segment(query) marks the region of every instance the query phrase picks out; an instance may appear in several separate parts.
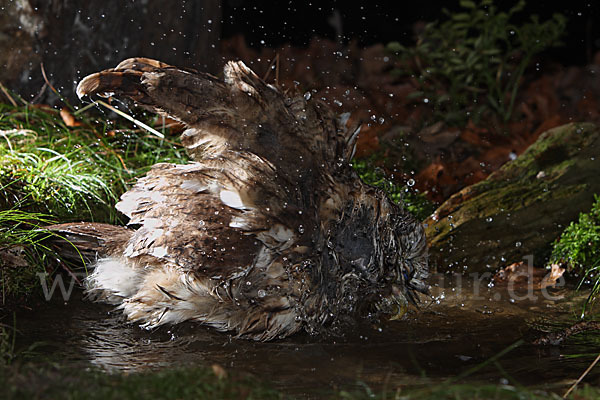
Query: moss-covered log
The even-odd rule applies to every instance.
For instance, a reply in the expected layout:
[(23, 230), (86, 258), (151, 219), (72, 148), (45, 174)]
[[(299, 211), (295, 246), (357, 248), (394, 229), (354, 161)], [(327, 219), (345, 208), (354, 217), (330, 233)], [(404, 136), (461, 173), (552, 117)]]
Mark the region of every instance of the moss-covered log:
[(594, 193), (600, 193), (600, 128), (591, 123), (571, 123), (545, 132), (534, 144), (515, 160), (508, 163), (485, 180), (462, 190), (443, 203), (425, 223), (428, 239), (430, 243), (432, 266), (437, 266), (438, 270), (473, 271), (486, 271), (533, 254), (535, 265), (542, 265), (549, 253), (551, 244), (560, 234), (570, 221), (576, 219), (579, 213), (590, 209)]

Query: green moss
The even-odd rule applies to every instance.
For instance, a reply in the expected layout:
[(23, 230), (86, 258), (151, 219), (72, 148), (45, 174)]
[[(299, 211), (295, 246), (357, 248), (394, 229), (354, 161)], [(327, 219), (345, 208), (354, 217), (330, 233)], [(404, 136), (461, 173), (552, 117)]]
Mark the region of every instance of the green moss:
[[(504, 165), (490, 176), (496, 180), (509, 179), (525, 179), (534, 177), (541, 169), (547, 174), (559, 173), (572, 165), (574, 156), (578, 154), (581, 148), (592, 146), (597, 137), (598, 127), (592, 123), (571, 123), (545, 131), (535, 143), (516, 159)], [(570, 143), (566, 147), (565, 143)]]
[(422, 221), (430, 215), (435, 209), (434, 204), (427, 199), (423, 194), (406, 186), (401, 186), (397, 185), (391, 180), (387, 178), (385, 173), (382, 169), (375, 166), (375, 161), (372, 157), (371, 159), (353, 160), (352, 165), (357, 172), (361, 180), (367, 184), (381, 189), (385, 191), (393, 202), (397, 204), (402, 204), (404, 208), (414, 215), (418, 220)]
[(570, 271), (584, 275), (582, 282), (589, 281), (592, 285), (592, 290), (584, 307), (584, 313), (589, 305), (595, 300), (600, 292), (600, 195), (594, 195), (595, 201), (591, 209), (588, 213), (580, 213), (579, 217), (577, 222), (573, 221), (568, 226), (554, 244), (550, 259), (550, 263), (566, 263)]
[(564, 231), (561, 236), (554, 244), (551, 258), (551, 262), (563, 262), (567, 264), (571, 270), (581, 273), (584, 273), (595, 266), (600, 265), (600, 196), (595, 195), (595, 201), (589, 213), (581, 213), (577, 222), (573, 221), (569, 225)]
[[(31, 364), (0, 367), (0, 396), (4, 399), (39, 399), (43, 398), (121, 400), (148, 398), (173, 399), (272, 399), (295, 398), (277, 390), (249, 375), (231, 374), (224, 378), (218, 378), (211, 369), (201, 366), (185, 366), (157, 371), (129, 373), (110, 373), (97, 369), (84, 369), (66, 368), (55, 365), (38, 366)], [(518, 386), (471, 382), (458, 384), (433, 383), (426, 386), (400, 386), (394, 389), (376, 390), (359, 383), (362, 389), (347, 389), (339, 391), (325, 390), (320, 393), (323, 398), (358, 399), (391, 399), (446, 400), (473, 399), (521, 400), (562, 399), (559, 394)], [(600, 395), (600, 389), (587, 385), (582, 385), (566, 398), (576, 400), (596, 400)], [(395, 387), (391, 381), (388, 386)]]
[(600, 191), (600, 182), (597, 178), (599, 169), (600, 130), (592, 123), (571, 123), (547, 131), (517, 159), (506, 164), (483, 181), (468, 187), (455, 194), (438, 208), (426, 222), (426, 232), (430, 245), (431, 261), (441, 269), (447, 269), (456, 264), (465, 265), (472, 271), (493, 268), (503, 265), (502, 259), (516, 261), (527, 255), (534, 255), (538, 262), (546, 263), (553, 243), (567, 225), (583, 211), (588, 211), (592, 201), (592, 194)]

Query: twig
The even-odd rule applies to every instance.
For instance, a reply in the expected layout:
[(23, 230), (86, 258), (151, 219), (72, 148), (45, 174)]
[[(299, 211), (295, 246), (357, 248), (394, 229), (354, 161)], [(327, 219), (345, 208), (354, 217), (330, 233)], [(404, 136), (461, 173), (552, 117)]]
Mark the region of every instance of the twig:
[(164, 135), (153, 128), (138, 120), (123, 112), (103, 101), (99, 100), (95, 100), (95, 102), (105, 107), (137, 125), (164, 140)]
[(0, 89), (4, 94), (11, 104), (15, 107), (17, 107), (17, 104), (14, 100), (10, 95), (8, 91), (2, 83), (0, 81)]
[(132, 171), (128, 169), (126, 164), (122, 157), (113, 149), (105, 144), (103, 140), (102, 141), (102, 137), (95, 129), (91, 129), (99, 140), (100, 145), (105, 148), (108, 152), (113, 154), (119, 161), (121, 164), (123, 168), (127, 173), (131, 173)]
[(276, 69), (275, 82), (276, 86), (279, 86), (279, 80), (280, 64), (280, 60), (279, 53), (277, 53), (276, 58)]
[(568, 390), (564, 395), (563, 398), (566, 399), (569, 395), (584, 378), (594, 367), (600, 360), (600, 354), (599, 354), (586, 370), (577, 380)]
[(265, 74), (262, 79), (262, 80), (266, 82), (266, 81), (269, 76), (276, 59), (276, 57), (274, 57), (270, 62), (267, 68), (267, 70)]
[(43, 61), (40, 65), (42, 75), (45, 82), (48, 86), (54, 93), (60, 97), (62, 97), (59, 93), (53, 86), (49, 81), (46, 75), (46, 73), (44, 68)]
[[(109, 152), (113, 154), (117, 158), (121, 164), (123, 168), (127, 173), (131, 173), (125, 162), (121, 156), (113, 149), (105, 144), (102, 137), (97, 130), (92, 127), (88, 124), (87, 124), (91, 129), (94, 134), (99, 140), (99, 144)], [(73, 113), (74, 116), (92, 107), (98, 105), (94, 102), (85, 106), (78, 110)]]
[(276, 53), (275, 57), (272, 59), (268, 66), (267, 71), (263, 77), (263, 81), (266, 81), (269, 76), (274, 64), (275, 64), (275, 85), (278, 86), (279, 82), (279, 53)]
[(83, 286), (82, 282), (81, 282), (71, 269), (66, 265), (66, 263), (61, 260), (59, 260), (59, 263), (64, 270), (75, 280), (75, 282), (81, 286)]
[(49, 81), (46, 75), (43, 63), (44, 62), (40, 63), (41, 72), (45, 82), (48, 86), (58, 97), (71, 111), (71, 112), (75, 111), (73, 107), (70, 104), (67, 99), (58, 92)]
[(98, 106), (93, 102), (79, 109), (72, 113), (75, 117), (76, 116), (81, 113), (93, 107)]
[(535, 345), (558, 345), (562, 342), (567, 338), (578, 333), (591, 330), (600, 330), (600, 322), (592, 321), (582, 321), (575, 324), (565, 329), (558, 332), (552, 332), (545, 335), (536, 339), (533, 343)]
[(44, 84), (36, 96), (30, 101), (32, 104), (37, 102), (41, 97), (45, 91), (49, 84), (45, 83)]

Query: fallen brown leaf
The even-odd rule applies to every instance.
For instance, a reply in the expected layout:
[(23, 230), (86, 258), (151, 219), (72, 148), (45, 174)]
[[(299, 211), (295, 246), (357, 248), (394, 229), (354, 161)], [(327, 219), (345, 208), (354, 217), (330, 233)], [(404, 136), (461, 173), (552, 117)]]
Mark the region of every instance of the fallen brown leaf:
[(77, 121), (73, 114), (66, 108), (62, 108), (60, 111), (60, 115), (63, 121), (67, 127), (76, 127), (84, 125), (79, 121)]
[(212, 364), (211, 367), (213, 372), (218, 379), (226, 379), (228, 375), (226, 371), (221, 365), (217, 364)]
[(537, 268), (522, 262), (512, 264), (497, 272), (491, 280), (497, 286), (507, 286), (511, 285), (512, 288), (517, 289), (524, 288), (531, 284), (533, 289), (542, 289), (556, 285), (559, 278), (561, 278), (565, 271), (565, 268), (558, 264), (553, 264), (550, 270), (543, 268)]

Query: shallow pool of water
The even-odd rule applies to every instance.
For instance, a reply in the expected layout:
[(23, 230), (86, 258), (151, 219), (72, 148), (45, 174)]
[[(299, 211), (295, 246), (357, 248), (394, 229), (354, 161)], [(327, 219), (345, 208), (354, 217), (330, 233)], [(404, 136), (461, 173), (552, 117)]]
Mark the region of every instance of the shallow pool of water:
[[(467, 378), (495, 383), (512, 379), (523, 385), (542, 385), (550, 389), (564, 387), (578, 377), (587, 367), (597, 351), (597, 339), (566, 341), (562, 346), (533, 346), (529, 340), (561, 321), (575, 321), (586, 293), (576, 294), (571, 288), (551, 291), (551, 298), (545, 298), (539, 290), (532, 293), (536, 299), (523, 295), (516, 301), (507, 296), (506, 289), (461, 283), (447, 277), (438, 276), (433, 278), (432, 298), (424, 300), (419, 310), (410, 313), (405, 320), (390, 321), (378, 326), (360, 326), (343, 338), (321, 338), (300, 334), (284, 340), (262, 343), (240, 340), (198, 324), (190, 323), (148, 331), (124, 322), (118, 313), (112, 313), (111, 307), (86, 301), (76, 294), (68, 303), (52, 301), (32, 311), (22, 311), (16, 315), (20, 349), (41, 341), (44, 354), (64, 365), (83, 367), (97, 366), (112, 371), (136, 371), (186, 365), (210, 365), (216, 363), (229, 370), (249, 372), (284, 392), (307, 396), (337, 388), (355, 385), (361, 380), (375, 389), (442, 381), (480, 364), (522, 338), (526, 339), (525, 343), (502, 357), (499, 362), (505, 373), (492, 364), (480, 370)], [(588, 353), (588, 357), (570, 358), (570, 354)], [(588, 378), (596, 383), (599, 376), (597, 372)]]

